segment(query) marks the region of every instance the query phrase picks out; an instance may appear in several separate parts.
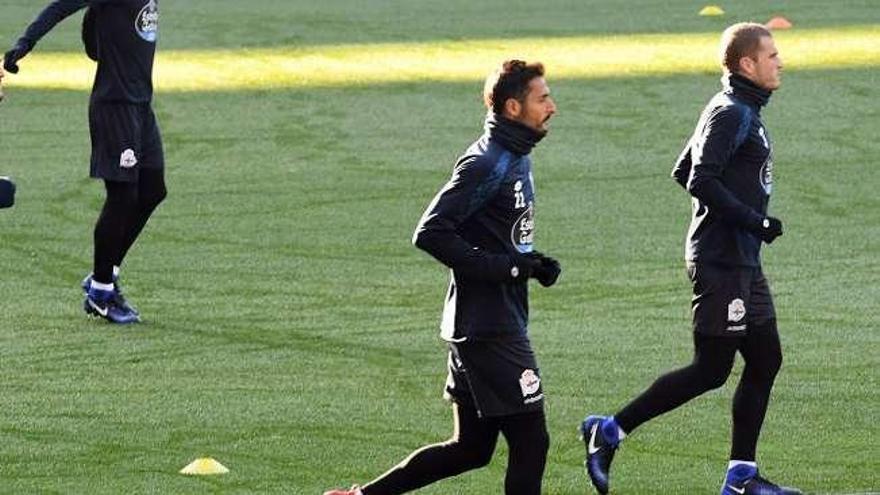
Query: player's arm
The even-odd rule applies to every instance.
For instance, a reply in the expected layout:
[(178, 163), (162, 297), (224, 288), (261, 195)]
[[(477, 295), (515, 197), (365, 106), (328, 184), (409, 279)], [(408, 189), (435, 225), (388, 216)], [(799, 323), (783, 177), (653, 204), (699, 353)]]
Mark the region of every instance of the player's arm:
[(27, 28), (25, 32), (11, 49), (5, 53), (3, 65), (6, 70), (12, 73), (18, 73), (18, 66), (17, 62), (31, 51), (40, 39), (44, 36), (56, 25), (63, 20), (91, 3), (98, 3), (102, 0), (95, 1), (85, 0), (55, 0), (46, 7)]
[(689, 140), (685, 145), (676, 162), (671, 173), (671, 177), (683, 188), (687, 191), (687, 185), (692, 166), (691, 153), (691, 144)]
[(484, 205), (485, 201), (497, 191), (498, 184), (491, 175), (493, 164), (485, 162), (478, 157), (469, 157), (462, 160), (456, 165), (452, 177), (434, 198), (424, 213), (415, 231), (412, 241), (415, 246), (425, 251), (463, 277), (489, 281), (505, 281), (524, 280), (530, 276), (532, 267), (538, 263), (523, 256), (490, 253), (471, 245), (457, 233), (457, 227)]
[(688, 192), (705, 204), (725, 222), (750, 230), (761, 230), (764, 217), (734, 196), (721, 180), (724, 171), (737, 149), (744, 141), (750, 126), (748, 110), (738, 106), (725, 106), (714, 109), (706, 120), (704, 127), (691, 143), (690, 152), (691, 168), (687, 185)]

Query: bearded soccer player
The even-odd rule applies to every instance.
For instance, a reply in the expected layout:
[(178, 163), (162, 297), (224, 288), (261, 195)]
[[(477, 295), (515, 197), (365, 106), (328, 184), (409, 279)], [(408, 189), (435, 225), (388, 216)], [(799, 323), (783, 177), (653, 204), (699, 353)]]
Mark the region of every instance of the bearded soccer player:
[(105, 202), (94, 229), (94, 269), (83, 281), (85, 313), (119, 324), (138, 322), (141, 316), (125, 299), (119, 286), (119, 270), (126, 255), (155, 209), (166, 196), (163, 147), (158, 126), (151, 105), (153, 92), (152, 71), (158, 33), (158, 0), (56, 0), (46, 7), (3, 58), (7, 72), (18, 73), (18, 64), (53, 27), (67, 17), (84, 8), (88, 8), (84, 17), (82, 33), (87, 55), (98, 63), (89, 106), (89, 123), (92, 146), (90, 176), (104, 181), (106, 193)]
[(537, 364), (527, 333), (528, 315), (527, 284), (532, 277), (546, 287), (554, 284), (560, 272), (559, 263), (533, 249), (535, 198), (530, 156), (531, 149), (547, 134), (547, 122), (557, 110), (546, 85), (543, 66), (510, 59), (487, 79), (483, 96), (489, 112), (485, 124), (485, 133), (459, 157), (450, 179), (429, 204), (415, 232), (413, 242), (452, 270), (441, 326), (441, 336), (448, 344), (448, 373), (445, 396), (452, 401), (454, 431), (449, 441), (421, 448), (380, 477), (359, 488), (327, 491), (324, 495), (388, 495), (401, 494), (485, 465), (491, 460), (500, 433), (504, 436), (510, 449), (504, 492), (508, 495), (539, 495), (549, 442), (543, 407), (543, 393)]
[(726, 383), (738, 351), (746, 363), (733, 399), (732, 449), (726, 475), (721, 490), (721, 495), (790, 495), (802, 493), (795, 489), (778, 487), (760, 475), (756, 462), (756, 448), (775, 376), (781, 367), (782, 355), (772, 297), (761, 267), (760, 252), (762, 243), (771, 244), (782, 232), (782, 221), (768, 215), (768, 204), (772, 188), (773, 168), (771, 141), (760, 112), (779, 85), (782, 63), (772, 35), (762, 24), (742, 23), (729, 27), (722, 36), (723, 89), (710, 100), (673, 171), (673, 178), (692, 195), (693, 213), (686, 243), (687, 272), (693, 285), (694, 360), (691, 364), (660, 377), (643, 393), (612, 416), (588, 416), (580, 428), (586, 447), (586, 469), (598, 492), (608, 493), (611, 461), (622, 440), (642, 424)]

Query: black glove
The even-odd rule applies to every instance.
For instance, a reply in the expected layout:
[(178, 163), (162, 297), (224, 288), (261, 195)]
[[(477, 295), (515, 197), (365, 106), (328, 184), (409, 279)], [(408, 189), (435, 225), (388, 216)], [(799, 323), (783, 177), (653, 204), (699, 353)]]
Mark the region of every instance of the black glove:
[(0, 177), (0, 208), (7, 208), (13, 206), (14, 202), (15, 189), (16, 189), (14, 182), (8, 177)]
[(29, 53), (32, 47), (27, 45), (28, 43), (20, 39), (13, 48), (4, 54), (3, 65), (4, 69), (9, 72), (14, 74), (18, 73), (19, 69), (17, 62), (22, 58)]
[(510, 256), (511, 263), (510, 274), (513, 280), (517, 282), (524, 282), (535, 276), (536, 270), (541, 270), (541, 260), (533, 256), (529, 255), (514, 254)]
[(541, 285), (545, 287), (549, 287), (555, 284), (561, 272), (561, 266), (558, 261), (539, 252), (533, 251), (525, 256), (538, 260), (541, 264), (532, 271), (532, 277), (538, 280)]
[(775, 239), (783, 234), (783, 227), (782, 223), (779, 219), (772, 217), (766, 217), (762, 222), (761, 226), (758, 232), (759, 237), (767, 244), (771, 244)]

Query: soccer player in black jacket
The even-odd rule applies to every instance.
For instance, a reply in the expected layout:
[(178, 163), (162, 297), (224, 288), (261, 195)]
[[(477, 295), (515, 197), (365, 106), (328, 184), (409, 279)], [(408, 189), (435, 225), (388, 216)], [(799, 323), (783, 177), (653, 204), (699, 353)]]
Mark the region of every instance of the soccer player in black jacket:
[(449, 441), (420, 448), (393, 469), (360, 488), (328, 491), (325, 495), (389, 495), (405, 493), (444, 478), (486, 465), (490, 461), (500, 433), (507, 439), (509, 455), (505, 486), (505, 494), (539, 495), (549, 442), (543, 409), (543, 392), (537, 363), (528, 338), (527, 280), (534, 277), (545, 287), (554, 284), (561, 270), (557, 261), (534, 251), (535, 195), (529, 152), (547, 133), (547, 122), (557, 110), (546, 85), (543, 66), (511, 59), (487, 79), (483, 95), (489, 112), (485, 124), (485, 132), (458, 160), (450, 178), (425, 211), (414, 234), (413, 242), (452, 270), (441, 326), (441, 336), (449, 345), (446, 397), (452, 401), (455, 431)]
[(687, 270), (693, 285), (694, 358), (692, 364), (659, 377), (654, 384), (613, 416), (588, 416), (580, 428), (587, 451), (586, 468), (593, 484), (602, 495), (608, 492), (610, 464), (621, 440), (642, 424), (681, 405), (707, 391), (722, 386), (730, 374), (737, 351), (746, 363), (734, 397), (731, 456), (721, 495), (777, 495), (801, 493), (794, 489), (779, 487), (760, 476), (755, 461), (756, 447), (774, 379), (781, 365), (782, 357), (772, 297), (761, 267), (759, 252), (762, 242), (769, 244), (782, 234), (782, 222), (767, 213), (773, 180), (772, 144), (759, 112), (779, 85), (782, 63), (771, 34), (762, 24), (742, 23), (729, 27), (722, 36), (723, 89), (710, 100), (673, 171), (673, 177), (693, 196), (693, 213), (686, 244)]
[(87, 313), (120, 324), (140, 321), (139, 314), (124, 298), (118, 284), (119, 270), (123, 260), (155, 209), (166, 195), (163, 148), (158, 126), (151, 105), (153, 92), (152, 71), (158, 33), (158, 0), (55, 0), (44, 9), (4, 57), (4, 67), (11, 73), (18, 73), (18, 61), (30, 52), (41, 38), (65, 18), (86, 7), (82, 33), (87, 55), (98, 63), (89, 106), (89, 121), (92, 146), (90, 176), (105, 180), (106, 199), (94, 230), (94, 271), (82, 281), (85, 293), (84, 308)]

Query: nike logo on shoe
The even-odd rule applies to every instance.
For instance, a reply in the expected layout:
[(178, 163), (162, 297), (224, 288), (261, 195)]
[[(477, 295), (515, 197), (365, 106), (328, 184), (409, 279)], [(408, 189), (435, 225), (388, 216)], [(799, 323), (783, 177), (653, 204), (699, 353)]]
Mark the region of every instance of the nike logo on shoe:
[(595, 422), (591, 430), (591, 434), (589, 443), (588, 448), (588, 452), (591, 456), (601, 450), (595, 446), (595, 441), (598, 430), (599, 422)]
[(738, 488), (728, 484), (727, 487), (731, 490), (741, 495), (745, 493), (745, 488)]
[(110, 308), (106, 307), (102, 308), (91, 300), (92, 299), (88, 299), (88, 303), (90, 307), (96, 311), (97, 313), (103, 317), (107, 317)]

